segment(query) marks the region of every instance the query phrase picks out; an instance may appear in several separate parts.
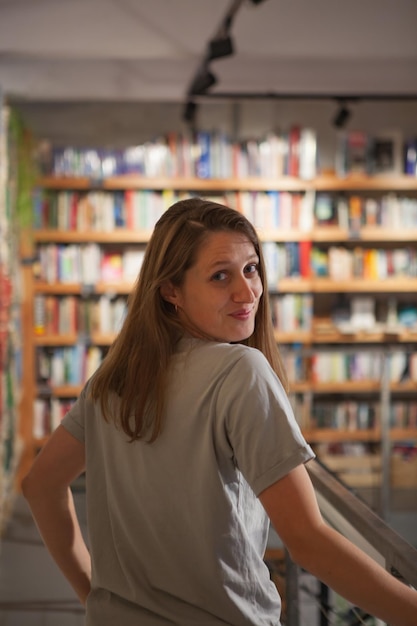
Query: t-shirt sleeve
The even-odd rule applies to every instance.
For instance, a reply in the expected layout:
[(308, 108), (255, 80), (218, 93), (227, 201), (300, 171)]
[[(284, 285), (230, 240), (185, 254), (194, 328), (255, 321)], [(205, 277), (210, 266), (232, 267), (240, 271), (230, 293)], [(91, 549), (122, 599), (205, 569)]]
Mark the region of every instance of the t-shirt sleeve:
[(80, 395), (74, 404), (64, 417), (61, 423), (64, 428), (77, 439), (83, 443), (85, 440), (85, 417), (88, 411), (92, 410), (91, 403), (87, 397), (87, 386), (85, 386)]
[(226, 431), (233, 453), (236, 465), (252, 488), (256, 495), (287, 474), (297, 466), (315, 457), (314, 453), (303, 437), (285, 390), (263, 354), (256, 349), (249, 349), (244, 351), (231, 369), (218, 396), (219, 410), (223, 416)]

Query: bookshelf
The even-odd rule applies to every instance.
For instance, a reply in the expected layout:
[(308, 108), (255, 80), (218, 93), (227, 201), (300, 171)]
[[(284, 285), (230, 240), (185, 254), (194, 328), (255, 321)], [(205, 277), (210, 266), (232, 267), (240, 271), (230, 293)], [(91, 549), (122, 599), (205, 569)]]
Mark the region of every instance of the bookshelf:
[[(405, 441), (417, 444), (416, 400), (417, 382), (417, 323), (402, 323), (399, 311), (408, 307), (410, 316), (417, 308), (417, 268), (413, 254), (417, 237), (417, 179), (411, 176), (371, 177), (354, 173), (343, 178), (327, 175), (305, 180), (289, 176), (203, 179), (190, 177), (147, 177), (129, 174), (100, 180), (83, 177), (46, 177), (39, 180), (33, 236), (34, 271), (30, 286), (32, 304), (24, 334), (32, 352), (36, 375), (25, 389), (27, 407), (31, 403), (36, 409), (25, 418), (31, 422), (31, 435), (26, 443), (33, 456), (72, 399), (79, 394), (83, 381), (80, 372), (92, 372), (113, 340), (122, 311), (118, 308), (116, 326), (108, 324), (109, 311), (126, 297), (133, 282), (131, 269), (124, 273), (124, 250), (129, 250), (135, 270), (159, 213), (176, 200), (194, 194), (220, 200), (247, 214), (257, 227), (271, 272), (269, 284), (277, 320), (276, 341), (281, 345), (291, 380), (291, 394), (304, 434), (324, 459), (331, 455), (333, 466), (345, 478), (342, 460), (358, 468), (357, 476), (348, 476), (355, 487), (381, 484), (381, 422), (381, 363), (388, 353), (394, 360), (389, 384), (393, 407), (403, 402), (399, 424), (393, 412), (389, 434), (392, 445)], [(75, 263), (78, 271), (86, 262), (80, 252), (93, 245), (97, 266), (89, 276), (51, 274), (51, 267), (71, 249), (67, 264)], [(352, 298), (365, 297), (375, 304), (374, 323), (364, 328), (347, 319)], [(328, 265), (334, 247), (355, 256), (351, 275), (340, 278)], [(406, 223), (383, 223), (386, 207), (404, 200), (408, 213)], [(134, 193), (140, 207), (153, 215), (148, 222), (139, 216), (136, 223), (126, 218), (126, 209)], [(102, 278), (104, 253), (113, 253), (118, 276)], [(339, 415), (340, 423), (320, 421), (320, 407), (328, 405)], [(364, 258), (379, 255), (379, 274), (364, 272)], [(88, 206), (90, 227), (77, 227), (77, 211)], [(291, 214), (271, 217), (270, 213), (278, 198)], [(332, 207), (326, 222), (319, 211), (320, 193)], [(91, 204), (103, 202), (95, 213), (111, 211), (103, 223), (96, 218)], [(399, 272), (391, 271), (385, 257), (398, 255)], [(317, 249), (326, 260), (324, 267), (312, 260)], [(395, 481), (401, 473), (400, 456), (391, 475)], [(366, 223), (365, 206), (373, 208), (372, 223)], [(367, 405), (369, 418), (354, 411)], [(357, 461), (356, 443), (362, 446), (362, 461)], [(277, 275), (276, 269), (289, 261), (290, 267)], [(417, 474), (413, 465), (411, 483), (417, 486)], [(298, 221), (294, 223), (294, 202), (297, 202)], [(117, 196), (118, 208), (108, 201)], [(333, 313), (341, 307), (340, 321)], [(279, 322), (292, 319), (292, 327)], [(300, 261), (301, 248), (307, 257)], [(120, 201), (125, 209), (120, 215)], [(362, 206), (358, 214), (358, 197)]]
[(0, 97), (0, 536), (2, 535), (10, 517), (15, 491), (15, 483), (21, 450), (21, 440), (19, 436), (19, 396), (21, 388), (21, 342), (20, 338), (21, 326), (20, 306), (21, 302), (20, 275), (16, 213), (17, 171), (15, 153), (17, 148), (16, 121), (9, 107), (3, 106)]

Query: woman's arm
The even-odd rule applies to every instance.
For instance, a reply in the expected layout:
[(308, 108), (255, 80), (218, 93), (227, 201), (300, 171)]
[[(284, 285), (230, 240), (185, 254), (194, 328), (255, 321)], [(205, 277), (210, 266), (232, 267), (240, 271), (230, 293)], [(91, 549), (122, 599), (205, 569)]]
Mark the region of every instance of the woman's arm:
[(70, 486), (71, 482), (85, 470), (85, 460), (84, 445), (72, 436), (63, 426), (59, 426), (36, 458), (34, 464), (22, 483), (23, 494), (27, 500), (43, 540), (49, 552), (77, 594), (83, 605), (90, 590), (91, 574), (91, 559), (82, 535), (76, 513)]
[(392, 576), (377, 563), (340, 534), (325, 523), (320, 513), (313, 487), (305, 467), (301, 465), (260, 494), (260, 499), (275, 529), (290, 553), (293, 560), (350, 602), (393, 626), (417, 626), (417, 591), (411, 589)]

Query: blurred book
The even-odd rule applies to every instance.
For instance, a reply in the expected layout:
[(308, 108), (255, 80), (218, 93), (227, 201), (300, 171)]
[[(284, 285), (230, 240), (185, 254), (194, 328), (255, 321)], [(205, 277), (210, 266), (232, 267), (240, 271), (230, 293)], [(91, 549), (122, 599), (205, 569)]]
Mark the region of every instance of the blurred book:
[(380, 175), (401, 174), (402, 168), (403, 138), (401, 132), (393, 130), (394, 131), (386, 131), (372, 137), (370, 148), (370, 172), (374, 175)]

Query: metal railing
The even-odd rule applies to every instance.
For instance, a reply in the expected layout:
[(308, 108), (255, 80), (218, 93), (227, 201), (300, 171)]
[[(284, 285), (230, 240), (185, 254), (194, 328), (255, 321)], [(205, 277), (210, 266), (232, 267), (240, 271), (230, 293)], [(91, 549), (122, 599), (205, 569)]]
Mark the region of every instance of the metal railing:
[[(309, 462), (306, 466), (314, 487), (323, 517), (329, 525), (337, 530), (378, 562), (396, 577), (413, 587), (417, 588), (417, 550), (390, 527), (370, 508), (321, 464), (317, 460)], [(286, 574), (288, 595), (287, 600), (285, 626), (303, 626), (300, 622), (300, 605), (298, 595), (300, 587), (298, 583), (299, 573), (299, 568), (286, 558)], [(326, 606), (328, 599), (327, 589), (322, 585), (320, 595), (320, 602)], [(320, 626), (326, 626), (331, 623), (326, 615), (326, 611), (322, 610), (320, 618)], [(355, 623), (369, 623), (359, 621)]]

